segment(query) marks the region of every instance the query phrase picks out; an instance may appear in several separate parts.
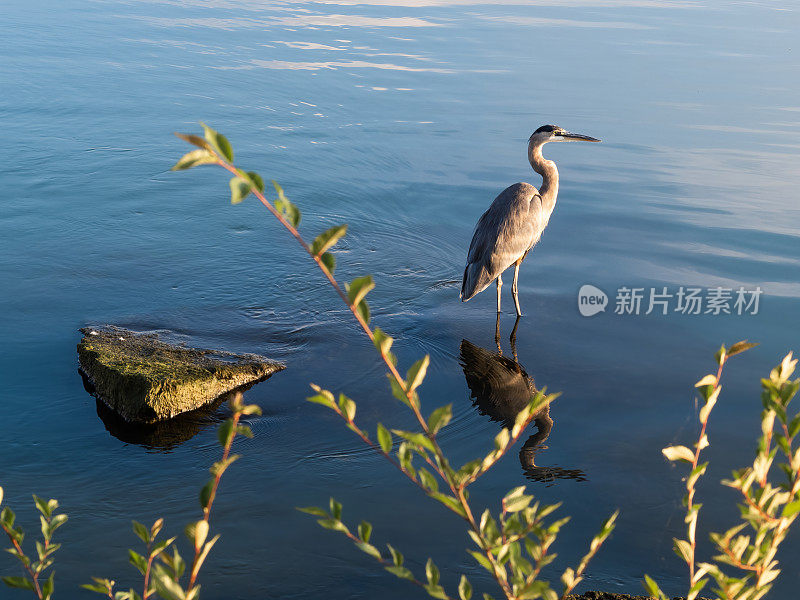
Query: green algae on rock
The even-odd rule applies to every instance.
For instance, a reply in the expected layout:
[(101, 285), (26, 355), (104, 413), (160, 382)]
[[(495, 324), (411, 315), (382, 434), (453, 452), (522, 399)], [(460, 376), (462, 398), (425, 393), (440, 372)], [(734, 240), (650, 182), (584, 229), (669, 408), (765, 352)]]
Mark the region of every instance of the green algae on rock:
[(84, 336), (77, 348), (81, 370), (93, 386), (97, 397), (126, 421), (134, 423), (153, 423), (165, 420), (206, 405), (227, 392), (265, 379), (286, 367), (282, 364), (254, 354), (235, 354), (218, 351), (188, 348), (163, 342), (154, 334), (136, 332), (112, 326), (105, 327), (80, 329)]

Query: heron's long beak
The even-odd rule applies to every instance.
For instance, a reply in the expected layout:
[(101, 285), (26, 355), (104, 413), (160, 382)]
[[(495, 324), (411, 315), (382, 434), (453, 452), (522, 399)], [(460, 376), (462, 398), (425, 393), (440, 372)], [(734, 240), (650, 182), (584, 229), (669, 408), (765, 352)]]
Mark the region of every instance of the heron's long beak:
[(577, 134), (569, 132), (563, 132), (560, 136), (566, 141), (577, 141), (598, 142), (602, 140), (581, 134)]

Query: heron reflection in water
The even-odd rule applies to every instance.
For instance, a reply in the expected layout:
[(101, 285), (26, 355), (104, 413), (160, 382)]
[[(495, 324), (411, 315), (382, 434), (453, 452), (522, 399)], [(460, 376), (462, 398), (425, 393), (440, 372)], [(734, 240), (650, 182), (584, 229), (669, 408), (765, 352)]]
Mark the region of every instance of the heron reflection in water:
[[(513, 359), (503, 355), (499, 329), (500, 319), (498, 314), (495, 338), (498, 352), (490, 351), (475, 345), (466, 339), (462, 340), (460, 347), (461, 363), (473, 401), (479, 412), (511, 429), (518, 413), (526, 406), (537, 391), (533, 379), (517, 361), (516, 336), (520, 318), (516, 320), (510, 339)], [(537, 430), (522, 446), (519, 456), (524, 473), (529, 479), (551, 483), (558, 479), (571, 479), (582, 481), (586, 479), (584, 472), (578, 469), (541, 466), (534, 463), (537, 452), (548, 448), (542, 444), (547, 440), (553, 426), (549, 403), (533, 417)]]

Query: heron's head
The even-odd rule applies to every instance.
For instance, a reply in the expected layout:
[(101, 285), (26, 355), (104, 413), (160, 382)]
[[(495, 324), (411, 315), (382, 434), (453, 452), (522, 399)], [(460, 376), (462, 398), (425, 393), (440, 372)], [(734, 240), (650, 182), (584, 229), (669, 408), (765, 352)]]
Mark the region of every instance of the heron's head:
[(600, 142), (601, 140), (581, 134), (571, 133), (560, 127), (555, 125), (543, 125), (536, 130), (530, 137), (530, 143), (536, 145), (540, 145), (550, 142), (585, 141), (592, 142)]

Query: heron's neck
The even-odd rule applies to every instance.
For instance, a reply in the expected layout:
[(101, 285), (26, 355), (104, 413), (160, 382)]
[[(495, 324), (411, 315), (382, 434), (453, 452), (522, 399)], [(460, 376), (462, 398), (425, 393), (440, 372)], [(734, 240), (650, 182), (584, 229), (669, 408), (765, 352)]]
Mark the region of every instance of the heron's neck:
[(539, 192), (542, 199), (543, 206), (550, 212), (554, 209), (558, 192), (559, 182), (559, 176), (557, 168), (554, 162), (543, 158), (542, 151), (543, 144), (529, 144), (529, 160), (532, 167), (537, 173), (541, 175), (543, 180)]

